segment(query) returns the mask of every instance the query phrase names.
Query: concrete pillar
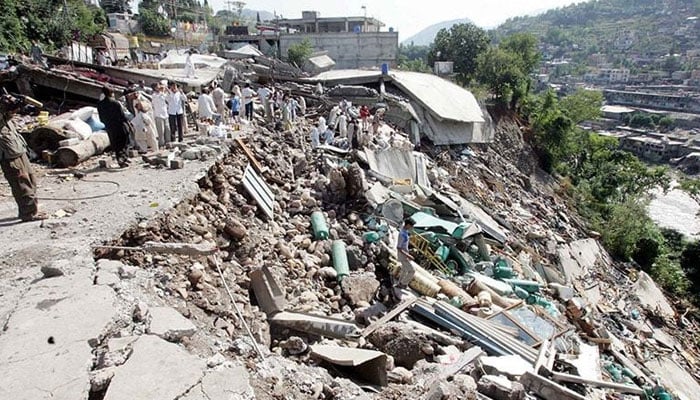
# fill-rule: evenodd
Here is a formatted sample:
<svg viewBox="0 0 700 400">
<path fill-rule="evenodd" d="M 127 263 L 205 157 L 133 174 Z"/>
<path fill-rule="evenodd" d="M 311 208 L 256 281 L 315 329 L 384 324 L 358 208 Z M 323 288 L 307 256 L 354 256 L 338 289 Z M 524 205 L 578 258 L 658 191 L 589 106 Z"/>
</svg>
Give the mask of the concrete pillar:
<svg viewBox="0 0 700 400">
<path fill-rule="evenodd" d="M 347 18 L 345 20 L 345 32 L 349 32 L 349 22 Z"/>
<path fill-rule="evenodd" d="M 315 33 L 319 33 L 319 22 L 317 21 L 315 21 Z"/>
</svg>

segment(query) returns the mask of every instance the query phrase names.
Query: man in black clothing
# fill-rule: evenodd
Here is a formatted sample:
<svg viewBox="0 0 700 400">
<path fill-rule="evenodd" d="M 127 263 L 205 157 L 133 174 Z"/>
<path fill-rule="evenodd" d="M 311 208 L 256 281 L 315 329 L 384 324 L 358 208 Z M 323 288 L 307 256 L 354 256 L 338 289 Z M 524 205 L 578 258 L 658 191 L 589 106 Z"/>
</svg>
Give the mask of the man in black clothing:
<svg viewBox="0 0 700 400">
<path fill-rule="evenodd" d="M 110 140 L 110 147 L 113 152 L 119 164 L 119 166 L 123 168 L 128 166 L 128 159 L 126 151 L 130 133 L 133 129 L 126 117 L 122 106 L 114 97 L 113 90 L 105 85 L 102 90 L 103 96 L 97 105 L 97 108 L 100 119 L 104 124 Z"/>
</svg>

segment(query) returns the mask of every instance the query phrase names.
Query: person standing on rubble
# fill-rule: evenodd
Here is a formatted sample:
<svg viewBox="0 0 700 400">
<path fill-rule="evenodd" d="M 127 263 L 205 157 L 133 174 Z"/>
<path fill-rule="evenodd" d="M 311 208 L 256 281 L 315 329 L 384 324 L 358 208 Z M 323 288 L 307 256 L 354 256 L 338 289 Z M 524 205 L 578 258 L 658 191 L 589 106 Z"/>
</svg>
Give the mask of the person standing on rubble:
<svg viewBox="0 0 700 400">
<path fill-rule="evenodd" d="M 170 130 L 172 136 L 170 141 L 175 141 L 174 135 L 177 131 L 178 137 L 178 141 L 183 142 L 184 130 L 185 117 L 184 119 L 185 103 L 187 102 L 187 98 L 179 87 L 176 82 L 171 82 L 169 88 L 170 89 L 166 99 L 168 106 L 168 114 Z"/>
<path fill-rule="evenodd" d="M 368 120 L 370 116 L 370 112 L 369 108 L 365 105 L 361 105 L 359 113 L 360 113 L 360 118 L 362 122 L 362 126 L 361 130 L 366 132 L 369 128 L 369 124 Z"/>
<path fill-rule="evenodd" d="M 408 287 L 410 283 L 413 279 L 415 274 L 415 269 L 412 264 L 413 257 L 410 255 L 409 246 L 411 230 L 412 230 L 415 224 L 411 218 L 407 218 L 404 222 L 403 226 L 399 233 L 397 244 L 397 256 L 399 263 L 400 270 L 396 284 L 396 288 L 400 290 Z"/>
<path fill-rule="evenodd" d="M 115 157 L 121 168 L 126 168 L 129 164 L 126 150 L 131 132 L 133 132 L 133 128 L 127 118 L 121 104 L 115 99 L 113 90 L 109 87 L 105 86 L 102 90 L 101 98 L 97 105 L 98 114 L 100 119 L 104 124 L 110 140 L 110 147 L 113 152 Z"/>
<path fill-rule="evenodd" d="M 225 123 L 228 120 L 227 115 L 228 115 L 225 100 L 225 92 L 217 82 L 213 82 L 213 86 L 214 88 L 211 95 L 215 106 L 216 112 L 223 118 Z"/>
<path fill-rule="evenodd" d="M 200 95 L 198 99 L 198 110 L 199 116 L 201 120 L 212 120 L 216 121 L 218 119 L 214 109 L 216 108 L 214 101 L 209 93 L 209 89 L 205 87 Z"/>
<path fill-rule="evenodd" d="M 162 83 L 157 83 L 152 85 L 153 91 L 152 101 L 154 122 L 155 124 L 158 136 L 158 143 L 160 147 L 164 146 L 171 141 L 170 135 L 170 131 L 168 123 L 168 107 L 165 92 L 165 85 Z"/>
<path fill-rule="evenodd" d="M 191 58 L 191 52 L 188 51 L 186 57 L 184 71 L 186 78 L 196 78 L 195 73 L 195 67 L 193 62 Z"/>
<path fill-rule="evenodd" d="M 240 96 L 234 92 L 232 97 L 229 101 L 229 107 L 231 110 L 232 120 L 235 125 L 235 129 L 240 129 L 240 116 L 241 100 Z"/>
<path fill-rule="evenodd" d="M 266 87 L 262 86 L 264 87 L 259 88 L 257 92 L 258 98 L 263 106 L 264 112 L 264 116 L 267 121 L 271 121 L 273 116 L 273 111 L 270 102 L 270 96 L 272 95 L 272 91 Z"/>
<path fill-rule="evenodd" d="M 27 145 L 24 139 L 18 132 L 11 119 L 15 112 L 20 109 L 22 104 L 21 100 L 10 95 L 3 95 L 0 99 L 0 166 L 6 179 L 11 187 L 11 191 L 19 210 L 18 215 L 23 222 L 42 220 L 47 218 L 46 214 L 39 212 L 36 194 L 36 182 L 27 154 Z"/>
<path fill-rule="evenodd" d="M 156 153 L 159 149 L 157 138 L 157 131 L 156 126 L 150 111 L 150 105 L 148 102 L 138 101 L 133 105 L 135 106 L 136 116 L 132 121 L 134 128 L 135 143 L 140 153 L 146 153 L 149 148 Z"/>
<path fill-rule="evenodd" d="M 253 122 L 253 112 L 254 98 L 257 94 L 251 87 L 250 83 L 246 83 L 244 88 L 242 92 L 242 97 L 245 109 L 245 118 L 249 121 Z"/>
</svg>

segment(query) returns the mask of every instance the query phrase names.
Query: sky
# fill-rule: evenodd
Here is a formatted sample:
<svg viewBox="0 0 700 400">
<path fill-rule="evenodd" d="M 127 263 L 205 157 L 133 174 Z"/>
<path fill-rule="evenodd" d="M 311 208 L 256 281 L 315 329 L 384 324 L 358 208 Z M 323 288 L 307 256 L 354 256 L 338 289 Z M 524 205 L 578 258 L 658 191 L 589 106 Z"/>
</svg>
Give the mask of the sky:
<svg viewBox="0 0 700 400">
<path fill-rule="evenodd" d="M 377 18 L 386 24 L 385 29 L 392 27 L 399 32 L 399 41 L 404 40 L 433 24 L 444 21 L 465 18 L 472 20 L 476 25 L 486 28 L 494 27 L 511 17 L 541 13 L 546 10 L 580 2 L 580 0 L 420 0 L 301 0 L 247 0 L 245 8 L 275 12 L 286 18 L 301 18 L 301 10 L 315 10 L 321 12 L 321 17 L 348 16 L 364 16 L 363 5 L 367 7 L 367 16 Z M 227 9 L 227 0 L 208 0 L 216 11 Z"/>
</svg>

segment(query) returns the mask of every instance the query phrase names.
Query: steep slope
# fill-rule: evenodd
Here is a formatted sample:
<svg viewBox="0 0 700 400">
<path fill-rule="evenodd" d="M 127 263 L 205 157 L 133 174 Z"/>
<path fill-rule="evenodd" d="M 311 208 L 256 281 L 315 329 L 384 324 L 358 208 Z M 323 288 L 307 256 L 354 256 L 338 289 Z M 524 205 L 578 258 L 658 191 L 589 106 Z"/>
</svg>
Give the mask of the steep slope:
<svg viewBox="0 0 700 400">
<path fill-rule="evenodd" d="M 599 53 L 608 56 L 611 62 L 621 62 L 626 57 L 634 56 L 648 58 L 666 55 L 670 52 L 681 53 L 695 47 L 700 31 L 695 18 L 700 11 L 700 5 L 694 0 L 600 0 L 581 3 L 549 11 L 537 16 L 512 18 L 494 31 L 496 38 L 517 32 L 527 32 L 535 34 L 542 42 L 546 58 L 570 57 L 577 61 L 585 61 L 588 56 Z"/>
<path fill-rule="evenodd" d="M 412 43 L 417 46 L 429 46 L 433 41 L 438 32 L 442 29 L 448 29 L 456 24 L 465 23 L 471 23 L 472 21 L 466 18 L 452 20 L 440 22 L 430 26 L 424 29 L 418 33 L 410 37 L 402 42 L 404 44 L 410 44 Z"/>
</svg>

